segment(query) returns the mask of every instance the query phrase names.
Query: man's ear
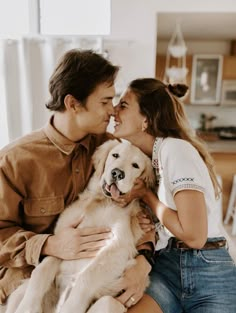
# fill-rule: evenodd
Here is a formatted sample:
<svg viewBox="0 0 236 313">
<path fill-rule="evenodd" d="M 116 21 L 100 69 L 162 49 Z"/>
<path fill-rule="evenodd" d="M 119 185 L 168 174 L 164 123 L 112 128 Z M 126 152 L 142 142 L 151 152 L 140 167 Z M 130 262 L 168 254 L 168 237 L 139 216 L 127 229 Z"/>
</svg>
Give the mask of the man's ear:
<svg viewBox="0 0 236 313">
<path fill-rule="evenodd" d="M 65 107 L 67 111 L 76 112 L 80 110 L 82 106 L 81 105 L 79 101 L 73 96 L 69 94 L 67 94 L 64 99 L 64 101 Z"/>
</svg>

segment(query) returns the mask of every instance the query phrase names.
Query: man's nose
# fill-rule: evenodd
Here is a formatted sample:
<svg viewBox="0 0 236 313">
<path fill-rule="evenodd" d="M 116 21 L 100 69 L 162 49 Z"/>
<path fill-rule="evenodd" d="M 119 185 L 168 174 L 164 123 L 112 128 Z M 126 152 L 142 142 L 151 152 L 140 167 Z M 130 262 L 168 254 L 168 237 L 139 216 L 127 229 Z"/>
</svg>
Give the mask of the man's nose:
<svg viewBox="0 0 236 313">
<path fill-rule="evenodd" d="M 108 111 L 109 115 L 111 116 L 115 115 L 115 110 L 113 105 L 112 102 L 109 106 Z"/>
</svg>

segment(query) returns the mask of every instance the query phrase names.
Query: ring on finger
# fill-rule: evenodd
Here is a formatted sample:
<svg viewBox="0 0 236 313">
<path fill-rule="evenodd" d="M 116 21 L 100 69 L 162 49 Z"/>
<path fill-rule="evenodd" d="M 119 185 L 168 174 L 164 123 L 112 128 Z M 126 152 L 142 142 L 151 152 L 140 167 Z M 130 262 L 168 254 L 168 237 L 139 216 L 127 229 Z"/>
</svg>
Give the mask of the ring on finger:
<svg viewBox="0 0 236 313">
<path fill-rule="evenodd" d="M 135 301 L 134 296 L 133 298 L 131 295 L 130 299 L 132 302 L 133 304 Z"/>
<path fill-rule="evenodd" d="M 126 303 L 126 307 L 128 308 L 134 305 L 135 304 L 135 300 L 134 297 L 130 297 Z"/>
</svg>

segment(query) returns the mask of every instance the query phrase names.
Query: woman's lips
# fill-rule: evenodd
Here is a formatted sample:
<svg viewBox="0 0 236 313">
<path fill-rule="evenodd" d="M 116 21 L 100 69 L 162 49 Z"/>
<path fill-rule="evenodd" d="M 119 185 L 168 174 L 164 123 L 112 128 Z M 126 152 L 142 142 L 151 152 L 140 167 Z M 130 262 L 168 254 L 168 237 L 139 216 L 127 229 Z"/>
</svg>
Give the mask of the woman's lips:
<svg viewBox="0 0 236 313">
<path fill-rule="evenodd" d="M 115 126 L 114 124 L 115 127 L 120 125 L 121 123 L 115 120 L 114 123 L 115 121 Z"/>
</svg>

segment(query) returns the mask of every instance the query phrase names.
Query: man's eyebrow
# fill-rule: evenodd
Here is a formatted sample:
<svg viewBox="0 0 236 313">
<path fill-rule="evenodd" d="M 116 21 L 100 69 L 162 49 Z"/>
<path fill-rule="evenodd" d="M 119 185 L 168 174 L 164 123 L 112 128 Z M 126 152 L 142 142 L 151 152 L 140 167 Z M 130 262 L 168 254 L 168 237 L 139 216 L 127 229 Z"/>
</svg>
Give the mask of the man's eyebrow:
<svg viewBox="0 0 236 313">
<path fill-rule="evenodd" d="M 114 98 L 113 96 L 106 96 L 108 97 L 104 97 L 100 98 L 103 99 L 106 100 L 104 99 L 110 100 Z"/>
</svg>

